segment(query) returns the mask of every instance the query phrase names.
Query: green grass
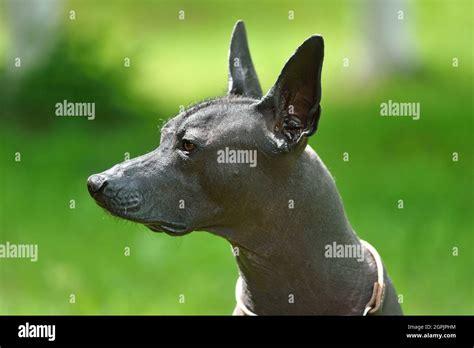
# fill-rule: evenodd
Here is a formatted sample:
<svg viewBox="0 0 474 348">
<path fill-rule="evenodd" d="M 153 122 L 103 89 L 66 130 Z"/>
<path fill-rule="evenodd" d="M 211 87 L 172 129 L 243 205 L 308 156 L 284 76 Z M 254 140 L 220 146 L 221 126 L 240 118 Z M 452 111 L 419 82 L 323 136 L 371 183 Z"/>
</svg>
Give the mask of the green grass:
<svg viewBox="0 0 474 348">
<path fill-rule="evenodd" d="M 252 53 L 264 89 L 270 88 L 287 57 L 304 38 L 317 31 L 326 38 L 326 58 L 323 76 L 323 112 L 318 132 L 310 142 L 334 175 L 350 221 L 360 237 L 369 241 L 379 250 L 399 293 L 403 295 L 403 308 L 406 314 L 474 314 L 473 253 L 473 178 L 472 29 L 472 4 L 468 1 L 421 1 L 412 6 L 408 18 L 416 18 L 418 51 L 423 64 L 415 75 L 389 75 L 368 82 L 357 78 L 358 67 L 363 63 L 357 55 L 361 40 L 356 29 L 361 15 L 356 2 L 348 1 L 336 6 L 331 2 L 263 2 L 259 4 L 228 2 L 113 2 L 94 3 L 84 0 L 71 2 L 63 9 L 76 8 L 79 14 L 77 22 L 64 21 L 55 58 L 27 76 L 13 92 L 0 81 L 5 108 L 1 108 L 0 149 L 0 242 L 39 244 L 39 261 L 0 259 L 0 314 L 231 314 L 237 270 L 228 242 L 201 231 L 179 239 L 153 233 L 144 227 L 110 217 L 94 204 L 84 185 L 88 175 L 111 167 L 129 153 L 133 157 L 151 150 L 159 143 L 159 119 L 171 117 L 180 105 L 225 92 L 227 46 L 232 25 L 238 17 L 246 21 Z M 95 121 L 76 118 L 54 118 L 54 104 L 63 98 L 73 100 L 96 99 L 98 114 Z M 421 102 L 421 120 L 379 117 L 379 104 L 388 100 Z M 187 22 L 178 22 L 174 16 L 181 7 L 187 9 Z M 296 11 L 296 20 L 289 25 L 285 17 L 289 7 Z M 121 66 L 124 55 L 132 57 L 132 68 L 126 69 Z M 351 69 L 341 67 L 344 56 L 351 56 Z M 452 68 L 450 59 L 460 57 L 460 67 Z M 22 153 L 22 162 L 14 162 L 15 151 Z M 452 162 L 452 152 L 459 152 L 460 161 Z M 397 209 L 397 200 L 404 199 L 405 209 Z M 69 304 L 69 294 L 76 294 L 76 304 Z M 350 153 L 350 162 L 341 160 L 345 151 Z M 0 27 L 0 40 L 6 39 L 5 28 Z M 124 247 L 131 247 L 131 256 L 124 256 Z M 459 256 L 452 256 L 452 247 L 459 247 Z M 76 209 L 69 209 L 69 200 L 75 199 Z M 178 302 L 181 294 L 185 295 L 185 304 Z"/>
</svg>

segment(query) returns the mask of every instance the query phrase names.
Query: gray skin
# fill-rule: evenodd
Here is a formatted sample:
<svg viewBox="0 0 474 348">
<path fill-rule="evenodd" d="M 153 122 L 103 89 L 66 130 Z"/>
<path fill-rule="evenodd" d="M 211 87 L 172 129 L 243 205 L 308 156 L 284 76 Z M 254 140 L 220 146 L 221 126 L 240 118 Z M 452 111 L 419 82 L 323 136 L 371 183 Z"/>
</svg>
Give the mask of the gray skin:
<svg viewBox="0 0 474 348">
<path fill-rule="evenodd" d="M 332 176 L 318 156 L 307 143 L 307 137 L 315 133 L 320 115 L 321 77 L 324 48 L 322 36 L 312 36 L 303 43 L 285 65 L 275 84 L 263 98 L 249 52 L 244 25 L 239 20 L 234 29 L 229 57 L 229 87 L 227 96 L 198 104 L 173 118 L 163 127 L 160 145 L 156 150 L 137 158 L 126 161 L 88 179 L 89 191 L 98 204 L 116 216 L 146 225 L 152 230 L 174 236 L 182 236 L 195 230 L 204 230 L 227 239 L 238 252 L 236 258 L 243 281 L 243 302 L 248 309 L 259 315 L 361 315 L 372 294 L 377 272 L 373 259 L 367 251 L 362 263 L 355 258 L 326 258 L 324 246 L 331 243 L 360 245 L 360 241 L 349 223 Z M 249 164 L 217 163 L 217 152 L 226 148 L 257 151 L 257 166 L 252 168 Z M 390 315 L 402 314 L 393 285 L 385 271 L 387 287 L 384 304 L 379 314 Z M 294 201 L 294 209 L 289 209 L 289 201 Z M 233 314 L 244 314 L 237 307 Z M 291 294 L 294 301 L 288 301 Z"/>
</svg>

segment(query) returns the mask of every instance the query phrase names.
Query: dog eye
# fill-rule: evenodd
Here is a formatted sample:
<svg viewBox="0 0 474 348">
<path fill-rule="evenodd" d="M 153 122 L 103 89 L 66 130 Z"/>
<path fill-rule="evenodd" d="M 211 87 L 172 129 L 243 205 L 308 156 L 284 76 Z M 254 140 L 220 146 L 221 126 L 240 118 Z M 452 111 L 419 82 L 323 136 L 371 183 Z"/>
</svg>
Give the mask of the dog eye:
<svg viewBox="0 0 474 348">
<path fill-rule="evenodd" d="M 184 139 L 183 139 L 182 143 L 182 147 L 186 152 L 190 152 L 195 149 L 196 145 L 188 140 Z"/>
</svg>

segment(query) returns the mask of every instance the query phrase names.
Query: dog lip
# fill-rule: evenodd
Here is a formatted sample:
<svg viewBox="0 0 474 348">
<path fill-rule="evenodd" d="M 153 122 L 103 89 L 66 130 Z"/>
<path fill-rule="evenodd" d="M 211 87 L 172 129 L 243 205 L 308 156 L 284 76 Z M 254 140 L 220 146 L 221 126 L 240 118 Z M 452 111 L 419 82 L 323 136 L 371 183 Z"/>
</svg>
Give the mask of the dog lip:
<svg viewBox="0 0 474 348">
<path fill-rule="evenodd" d="M 143 221 L 133 219 L 133 217 L 128 215 L 129 214 L 137 213 L 141 210 L 142 206 L 140 199 L 131 203 L 125 204 L 121 204 L 116 202 L 117 194 L 113 196 L 107 196 L 102 192 L 91 193 L 91 195 L 94 200 L 98 205 L 112 214 L 118 217 L 141 223 Z"/>
<path fill-rule="evenodd" d="M 171 236 L 182 236 L 187 234 L 191 232 L 185 224 L 165 221 L 149 221 L 143 220 L 132 215 L 128 215 L 125 213 L 132 213 L 138 211 L 140 207 L 137 205 L 128 207 L 126 210 L 117 210 L 115 207 L 111 206 L 101 199 L 97 199 L 96 195 L 94 195 L 95 202 L 102 208 L 111 214 L 119 217 L 136 223 L 140 223 L 144 225 L 154 232 L 164 232 Z"/>
<path fill-rule="evenodd" d="M 167 222 L 161 221 L 156 221 L 158 222 L 149 223 L 145 223 L 146 226 L 150 229 L 155 232 L 164 232 L 172 236 L 181 236 L 190 233 L 190 232 L 186 226 L 186 225 L 178 223 Z"/>
<path fill-rule="evenodd" d="M 154 232 L 165 232 L 161 229 L 163 228 L 158 224 L 152 223 L 145 223 L 144 225 Z"/>
</svg>

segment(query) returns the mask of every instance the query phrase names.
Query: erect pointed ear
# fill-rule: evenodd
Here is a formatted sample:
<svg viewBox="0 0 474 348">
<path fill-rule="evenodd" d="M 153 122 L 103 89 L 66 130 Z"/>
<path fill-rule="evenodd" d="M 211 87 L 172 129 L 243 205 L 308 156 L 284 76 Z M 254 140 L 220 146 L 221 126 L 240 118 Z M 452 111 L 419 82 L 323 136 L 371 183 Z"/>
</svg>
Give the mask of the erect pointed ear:
<svg viewBox="0 0 474 348">
<path fill-rule="evenodd" d="M 276 135 L 284 137 L 288 150 L 297 144 L 303 137 L 312 135 L 317 128 L 321 110 L 320 104 L 321 96 L 321 75 L 324 53 L 324 42 L 321 36 L 316 35 L 310 37 L 298 48 L 285 65 L 275 84 L 257 106 L 261 112 L 269 115 L 271 125 Z"/>
<path fill-rule="evenodd" d="M 234 25 L 229 53 L 229 66 L 228 89 L 228 94 L 232 94 L 260 99 L 262 97 L 262 93 L 259 81 L 253 65 L 248 46 L 245 27 L 243 21 L 239 21 Z"/>
</svg>

